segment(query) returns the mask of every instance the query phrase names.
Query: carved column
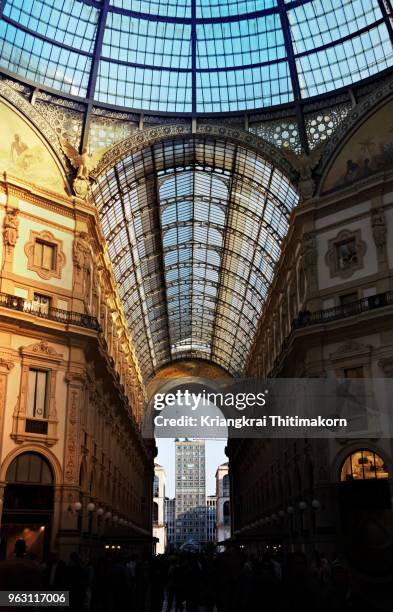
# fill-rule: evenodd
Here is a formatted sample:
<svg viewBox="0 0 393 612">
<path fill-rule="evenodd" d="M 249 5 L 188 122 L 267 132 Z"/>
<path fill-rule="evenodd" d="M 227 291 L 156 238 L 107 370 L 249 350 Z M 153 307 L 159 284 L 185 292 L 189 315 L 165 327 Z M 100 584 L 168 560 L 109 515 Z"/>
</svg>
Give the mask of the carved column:
<svg viewBox="0 0 393 612">
<path fill-rule="evenodd" d="M 92 262 L 90 243 L 86 232 L 80 232 L 75 236 L 73 246 L 73 291 L 74 297 L 73 309 L 79 312 L 86 312 L 90 310 L 91 290 L 91 260 Z"/>
<path fill-rule="evenodd" d="M 378 268 L 379 273 L 388 271 L 387 234 L 386 220 L 384 210 L 380 204 L 382 204 L 382 199 L 380 196 L 373 199 L 371 211 L 371 223 L 373 239 L 376 248 Z M 390 289 L 384 281 L 384 286 L 378 286 L 378 292 Z"/>
<path fill-rule="evenodd" d="M 81 415 L 85 397 L 85 385 L 86 381 L 85 374 L 81 372 L 67 372 L 65 377 L 68 384 L 67 410 L 66 427 L 66 439 L 64 460 L 65 470 L 65 483 L 72 484 L 79 484 L 80 455 L 81 442 L 81 424 L 82 420 Z"/>
<path fill-rule="evenodd" d="M 19 225 L 19 210 L 17 207 L 17 199 L 13 196 L 8 196 L 3 225 L 3 258 L 1 284 L 1 291 L 13 293 L 13 283 L 7 279 L 2 278 L 4 274 L 13 273 L 14 251 L 19 235 L 18 229 Z"/>
<path fill-rule="evenodd" d="M 61 558 L 68 559 L 71 550 L 78 550 L 80 539 L 79 527 L 80 513 L 74 510 L 74 504 L 81 500 L 79 481 L 81 454 L 81 414 L 85 399 L 85 384 L 86 380 L 85 373 L 81 371 L 68 371 L 64 376 L 67 383 L 67 399 L 65 425 L 64 468 L 64 483 L 61 490 L 55 489 L 55 520 L 57 512 L 59 517 L 58 522 L 59 528 L 57 534 L 57 549 Z"/>
<path fill-rule="evenodd" d="M 8 355 L 0 356 L 0 460 L 2 456 L 2 444 L 4 432 L 5 416 L 6 403 L 7 387 L 8 375 L 14 366 L 14 361 L 10 359 Z"/>
<path fill-rule="evenodd" d="M 308 232 L 303 234 L 300 247 L 300 259 L 298 271 L 299 303 L 304 304 L 306 308 L 312 311 L 318 308 L 319 304 L 315 297 L 318 292 L 317 267 L 317 250 L 315 232 Z"/>
</svg>

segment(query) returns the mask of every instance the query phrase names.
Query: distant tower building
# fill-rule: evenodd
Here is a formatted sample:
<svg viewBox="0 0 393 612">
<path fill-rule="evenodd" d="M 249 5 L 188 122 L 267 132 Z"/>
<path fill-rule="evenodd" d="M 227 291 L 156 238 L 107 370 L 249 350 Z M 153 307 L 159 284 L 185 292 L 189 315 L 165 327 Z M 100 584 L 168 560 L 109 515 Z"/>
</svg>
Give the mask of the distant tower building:
<svg viewBox="0 0 393 612">
<path fill-rule="evenodd" d="M 167 538 L 167 543 L 169 551 L 173 550 L 175 543 L 175 498 L 165 498 L 164 503 L 164 520 L 166 528 Z"/>
<path fill-rule="evenodd" d="M 228 463 L 224 463 L 218 467 L 216 474 L 216 515 L 217 543 L 219 544 L 230 538 L 231 533 L 230 522 L 230 493 L 229 470 Z"/>
<path fill-rule="evenodd" d="M 216 542 L 216 495 L 212 495 L 207 497 L 206 502 L 206 526 L 207 524 L 206 541 L 209 542 Z"/>
<path fill-rule="evenodd" d="M 153 493 L 153 536 L 159 540 L 156 544 L 156 554 L 164 554 L 166 549 L 167 539 L 164 515 L 165 486 L 166 476 L 164 468 L 156 463 L 154 470 Z"/>
<path fill-rule="evenodd" d="M 188 542 L 197 543 L 206 542 L 206 496 L 205 473 L 205 441 L 191 440 L 175 440 L 176 470 L 176 496 L 175 516 L 176 520 L 175 531 L 175 544 L 179 546 Z"/>
</svg>

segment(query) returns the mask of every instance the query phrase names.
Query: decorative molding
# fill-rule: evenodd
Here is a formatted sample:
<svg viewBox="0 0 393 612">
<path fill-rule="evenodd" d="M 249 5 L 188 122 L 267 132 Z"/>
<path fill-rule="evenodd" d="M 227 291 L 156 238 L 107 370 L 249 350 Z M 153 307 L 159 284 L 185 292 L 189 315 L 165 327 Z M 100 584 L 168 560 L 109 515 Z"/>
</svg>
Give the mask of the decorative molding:
<svg viewBox="0 0 393 612">
<path fill-rule="evenodd" d="M 348 357 L 356 355 L 357 356 L 366 354 L 370 354 L 373 348 L 372 345 L 367 345 L 352 339 L 349 339 L 339 346 L 337 350 L 330 354 L 330 360 L 339 360 L 348 358 Z"/>
<path fill-rule="evenodd" d="M 393 378 L 393 355 L 386 357 L 382 357 L 378 362 L 378 366 L 382 369 L 385 375 L 390 378 Z"/>
<path fill-rule="evenodd" d="M 7 356 L 5 355 L 0 355 L 0 370 L 3 369 L 7 370 L 8 372 L 12 370 L 15 365 L 15 362 Z"/>
<path fill-rule="evenodd" d="M 42 340 L 37 343 L 30 345 L 27 347 L 20 347 L 20 353 L 23 355 L 31 354 L 36 355 L 41 355 L 45 357 L 48 357 L 53 360 L 63 360 L 63 355 L 56 352 L 54 348 L 50 346 L 48 342 L 44 340 Z"/>
<path fill-rule="evenodd" d="M 109 149 L 103 156 L 96 167 L 90 174 L 95 180 L 109 168 L 113 166 L 127 156 L 150 146 L 162 140 L 169 139 L 194 138 L 198 136 L 203 136 L 231 141 L 241 145 L 268 159 L 285 173 L 289 178 L 294 179 L 296 174 L 293 166 L 282 151 L 253 133 L 240 129 L 236 129 L 221 125 L 197 124 L 195 132 L 192 129 L 192 124 L 179 124 L 167 125 L 147 129 L 137 132 Z"/>
<path fill-rule="evenodd" d="M 366 243 L 361 240 L 361 229 L 353 231 L 347 230 L 340 231 L 335 238 L 328 240 L 328 250 L 325 256 L 325 261 L 330 270 L 330 274 L 331 278 L 338 277 L 345 279 L 350 277 L 356 271 L 363 268 L 363 258 L 367 248 Z"/>
<path fill-rule="evenodd" d="M 371 210 L 371 223 L 374 242 L 378 252 L 382 252 L 384 251 L 386 244 L 387 229 L 385 216 L 383 208 L 375 208 Z"/>
<path fill-rule="evenodd" d="M 63 268 L 66 262 L 66 257 L 63 250 L 63 242 L 60 240 L 55 238 L 53 234 L 46 230 L 39 232 L 31 230 L 29 242 L 25 244 L 24 250 L 27 257 L 27 269 L 35 272 L 42 278 L 46 280 L 53 278 L 61 278 Z M 54 247 L 54 268 L 49 270 L 42 268 L 34 263 L 34 254 L 36 243 L 40 240 Z"/>
<path fill-rule="evenodd" d="M 5 215 L 3 225 L 3 242 L 6 247 L 15 247 L 19 234 L 18 229 L 19 225 L 19 221 L 18 217 L 19 213 L 19 209 L 15 208 L 6 207 L 5 211 Z"/>
<path fill-rule="evenodd" d="M 37 109 L 33 105 L 14 89 L 8 86 L 4 80 L 0 80 L 0 97 L 2 97 L 10 103 L 26 117 L 46 140 L 48 145 L 56 154 L 57 159 L 59 160 L 65 173 L 68 173 L 67 159 L 62 150 L 60 144 L 58 137 L 56 133 L 51 126 Z"/>
<path fill-rule="evenodd" d="M 28 441 L 40 442 L 48 446 L 54 445 L 58 440 L 57 434 L 58 418 L 56 407 L 56 391 L 59 368 L 63 359 L 63 355 L 58 354 L 53 347 L 49 345 L 47 341 L 42 340 L 27 347 L 20 347 L 19 351 L 22 357 L 21 365 L 20 386 L 18 400 L 14 409 L 12 430 L 10 434 L 11 438 L 18 444 Z M 28 392 L 29 372 L 31 368 L 37 368 L 37 367 L 45 369 L 48 373 L 48 397 L 47 402 L 48 410 L 46 417 L 38 420 L 47 422 L 47 432 L 42 434 L 38 433 L 31 433 L 26 431 L 26 424 L 27 420 L 33 418 L 27 414 L 28 408 Z"/>
<path fill-rule="evenodd" d="M 320 178 L 317 194 L 324 193 L 322 190 L 328 169 L 345 143 L 353 132 L 361 123 L 361 119 L 366 119 L 369 114 L 371 116 L 373 110 L 376 110 L 382 101 L 387 101 L 389 97 L 393 95 L 393 78 L 389 77 L 380 85 L 373 88 L 372 92 L 358 103 L 354 107 L 348 114 L 329 139 L 324 149 L 317 171 Z"/>
</svg>

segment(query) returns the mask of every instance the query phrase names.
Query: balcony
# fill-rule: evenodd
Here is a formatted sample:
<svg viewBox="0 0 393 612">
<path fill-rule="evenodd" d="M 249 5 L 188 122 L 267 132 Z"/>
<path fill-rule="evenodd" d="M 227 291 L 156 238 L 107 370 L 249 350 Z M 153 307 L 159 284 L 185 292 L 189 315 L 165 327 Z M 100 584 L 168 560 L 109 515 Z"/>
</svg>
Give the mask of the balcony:
<svg viewBox="0 0 393 612">
<path fill-rule="evenodd" d="M 34 315 L 43 319 L 59 322 L 68 325 L 73 325 L 96 331 L 100 331 L 100 326 L 96 318 L 87 314 L 64 310 L 52 307 L 47 304 L 43 305 L 20 297 L 4 293 L 0 293 L 0 306 L 8 309 Z"/>
<path fill-rule="evenodd" d="M 389 306 L 393 306 L 393 291 L 389 291 L 381 293 L 346 304 L 314 312 L 306 311 L 299 312 L 298 316 L 293 320 L 289 334 L 282 341 L 280 354 L 274 359 L 273 369 L 270 371 L 269 376 L 274 376 L 278 370 L 283 355 L 289 346 L 297 330 L 303 329 L 315 325 L 319 325 L 336 321 Z"/>
<path fill-rule="evenodd" d="M 315 324 L 319 324 L 337 320 L 347 317 L 356 315 L 383 307 L 393 305 L 393 291 L 389 291 L 355 301 L 351 303 L 313 312 L 306 311 L 300 312 L 297 318 L 293 322 L 292 330 Z"/>
</svg>

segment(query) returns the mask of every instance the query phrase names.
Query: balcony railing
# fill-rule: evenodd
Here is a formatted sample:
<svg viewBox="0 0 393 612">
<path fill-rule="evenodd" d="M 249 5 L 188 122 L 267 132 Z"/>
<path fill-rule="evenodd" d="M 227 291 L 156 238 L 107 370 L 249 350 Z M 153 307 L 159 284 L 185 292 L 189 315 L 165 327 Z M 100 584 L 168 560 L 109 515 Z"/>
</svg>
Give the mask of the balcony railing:
<svg viewBox="0 0 393 612">
<path fill-rule="evenodd" d="M 58 322 L 77 326 L 97 331 L 100 331 L 100 326 L 96 317 L 91 316 L 87 314 L 64 310 L 52 307 L 47 304 L 41 304 L 34 301 L 4 293 L 0 293 L 0 306 L 10 309 L 34 315 L 41 318 Z"/>
<path fill-rule="evenodd" d="M 303 328 L 314 325 L 327 323 L 378 309 L 384 307 L 393 305 L 393 291 L 388 291 L 365 298 L 343 305 L 313 312 L 307 311 L 300 312 L 295 320 L 294 318 L 289 334 L 284 339 L 281 346 L 281 353 L 274 359 L 273 370 L 269 373 L 269 377 L 279 365 L 283 353 L 288 347 L 297 330 Z"/>
<path fill-rule="evenodd" d="M 328 322 L 356 315 L 383 307 L 393 305 L 393 291 L 389 291 L 355 301 L 350 303 L 327 309 L 313 312 L 306 311 L 300 312 L 297 318 L 293 322 L 294 329 L 310 325 Z"/>
</svg>

